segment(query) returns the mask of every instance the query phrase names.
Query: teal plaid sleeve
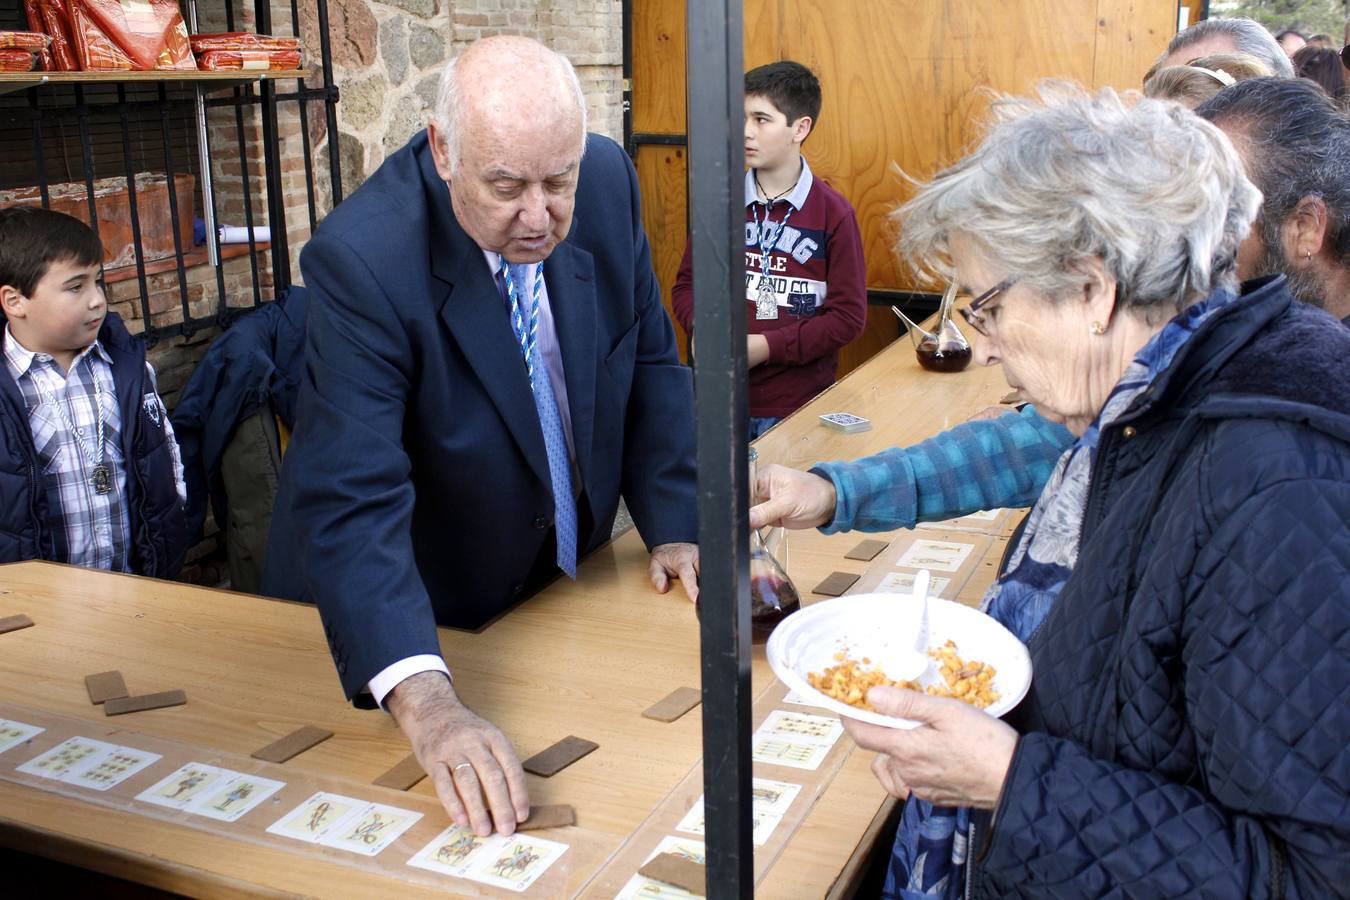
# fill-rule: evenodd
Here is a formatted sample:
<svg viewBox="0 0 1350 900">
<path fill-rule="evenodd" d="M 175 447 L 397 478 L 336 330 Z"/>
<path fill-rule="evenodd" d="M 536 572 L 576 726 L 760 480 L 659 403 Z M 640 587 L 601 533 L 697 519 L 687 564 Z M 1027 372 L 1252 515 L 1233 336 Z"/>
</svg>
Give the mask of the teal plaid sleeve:
<svg viewBox="0 0 1350 900">
<path fill-rule="evenodd" d="M 1062 454 L 1075 440 L 1065 427 L 1049 422 L 1028 405 L 1019 413 L 1010 412 L 998 418 L 964 423 L 911 447 L 890 449 L 856 461 L 818 463 L 811 471 L 833 482 L 837 496 L 834 520 L 820 531 L 830 533 L 854 530 L 883 531 L 965 515 L 983 509 L 1032 506 Z"/>
</svg>

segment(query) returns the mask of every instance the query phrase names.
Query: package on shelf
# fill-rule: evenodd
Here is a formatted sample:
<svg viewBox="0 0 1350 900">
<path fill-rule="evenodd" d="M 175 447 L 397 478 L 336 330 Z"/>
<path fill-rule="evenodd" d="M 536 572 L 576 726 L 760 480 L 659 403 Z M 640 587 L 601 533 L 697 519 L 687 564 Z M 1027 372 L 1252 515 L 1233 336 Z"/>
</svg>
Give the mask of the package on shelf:
<svg viewBox="0 0 1350 900">
<path fill-rule="evenodd" d="M 40 57 L 44 69 L 60 71 L 79 71 L 79 66 L 71 36 L 71 25 L 69 11 L 66 0 L 24 0 L 30 29 L 44 32 L 51 40 L 51 45 L 45 56 Z"/>
<path fill-rule="evenodd" d="M 24 50 L 34 54 L 48 48 L 51 39 L 44 34 L 27 31 L 0 31 L 0 49 L 13 50 Z"/>
<path fill-rule="evenodd" d="M 187 28 L 176 0 L 69 0 L 77 47 L 81 47 L 82 38 L 89 55 L 81 54 L 81 65 L 87 70 L 130 68 L 137 70 L 192 70 L 197 67 L 188 40 Z M 99 34 L 118 52 L 109 52 L 110 48 L 96 39 Z"/>
<path fill-rule="evenodd" d="M 0 49 L 0 72 L 28 72 L 35 69 L 37 62 L 37 56 L 31 51 L 23 49 Z"/>
<path fill-rule="evenodd" d="M 204 52 L 219 51 L 258 50 L 273 51 L 300 50 L 299 38 L 242 32 L 195 33 L 189 37 L 192 52 L 199 54 Z"/>
<path fill-rule="evenodd" d="M 81 5 L 80 0 L 69 0 L 71 31 L 78 68 L 83 71 L 127 71 L 135 68 L 133 62 Z"/>
<path fill-rule="evenodd" d="M 275 71 L 299 69 L 300 63 L 300 54 L 298 50 L 269 51 L 265 50 L 216 50 L 199 53 L 197 57 L 198 67 L 203 70 L 227 70 L 260 71 L 271 70 Z"/>
<path fill-rule="evenodd" d="M 195 177 L 189 173 L 177 172 L 173 178 L 173 192 L 177 205 L 178 226 L 176 243 L 167 177 L 161 172 L 140 172 L 135 176 L 135 198 L 141 248 L 147 262 L 174 256 L 179 247 L 184 254 L 194 248 L 193 233 Z M 95 179 L 93 192 L 98 222 L 98 233 L 104 247 L 104 265 L 109 270 L 136 264 L 136 238 L 130 214 L 131 203 L 125 176 Z M 85 182 L 50 183 L 48 189 L 49 207 L 89 223 L 89 194 Z M 41 193 L 36 186 L 0 190 L 0 207 L 41 205 Z"/>
</svg>

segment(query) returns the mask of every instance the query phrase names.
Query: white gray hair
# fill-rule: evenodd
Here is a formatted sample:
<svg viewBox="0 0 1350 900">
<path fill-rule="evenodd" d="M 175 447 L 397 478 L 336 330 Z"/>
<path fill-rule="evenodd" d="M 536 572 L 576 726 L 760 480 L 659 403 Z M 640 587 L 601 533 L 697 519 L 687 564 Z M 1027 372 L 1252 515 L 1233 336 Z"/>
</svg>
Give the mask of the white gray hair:
<svg viewBox="0 0 1350 900">
<path fill-rule="evenodd" d="M 1208 38 L 1224 36 L 1232 38 L 1238 51 L 1257 57 L 1270 66 L 1273 74 L 1280 77 L 1293 78 L 1295 73 L 1289 57 L 1266 28 L 1252 19 L 1240 17 L 1228 18 L 1213 18 L 1200 21 L 1178 33 L 1171 41 L 1160 59 L 1164 59 L 1190 46 Z"/>
<path fill-rule="evenodd" d="M 462 52 L 447 64 L 441 75 L 433 113 L 436 124 L 444 140 L 451 171 L 458 170 L 461 146 L 460 124 L 462 111 L 460 91 L 458 80 L 458 68 L 463 56 Z M 556 61 L 573 91 L 580 116 L 583 153 L 585 148 L 588 116 L 585 98 L 579 79 L 569 59 L 555 51 L 546 50 Z"/>
<path fill-rule="evenodd" d="M 1000 98 L 994 102 L 992 128 L 976 151 L 938 175 L 894 215 L 903 230 L 896 249 L 922 274 L 952 278 L 949 239 L 955 231 L 972 238 L 991 265 L 1051 298 L 1082 288 L 1084 264 L 1097 257 L 1117 283 L 1119 303 L 1151 321 L 1199 300 L 1217 286 L 1235 284 L 1236 252 L 1256 215 L 1261 195 L 1246 177 L 1231 143 L 1221 131 L 1177 104 L 1104 89 L 1092 94 L 1064 82 L 1043 82 L 1036 98 Z"/>
</svg>

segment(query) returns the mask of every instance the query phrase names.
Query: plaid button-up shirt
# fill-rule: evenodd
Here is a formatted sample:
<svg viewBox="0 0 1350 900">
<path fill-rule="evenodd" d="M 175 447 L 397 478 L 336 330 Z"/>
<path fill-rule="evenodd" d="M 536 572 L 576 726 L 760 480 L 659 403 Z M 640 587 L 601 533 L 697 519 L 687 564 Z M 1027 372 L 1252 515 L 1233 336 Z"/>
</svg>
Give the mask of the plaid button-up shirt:
<svg viewBox="0 0 1350 900">
<path fill-rule="evenodd" d="M 74 360 L 67 375 L 49 354 L 32 352 L 20 345 L 6 325 L 4 336 L 5 363 L 24 397 L 48 506 L 57 560 L 91 568 L 127 571 L 132 530 L 126 502 L 126 465 L 121 446 L 121 421 L 110 355 L 97 340 Z M 180 456 L 166 410 L 156 392 L 152 400 L 159 405 L 160 417 L 170 449 L 179 498 L 185 502 L 186 493 Z M 92 484 L 93 468 L 101 461 L 112 469 L 112 491 L 99 495 Z M 147 361 L 147 371 L 154 385 L 154 370 Z M 104 434 L 99 435 L 100 409 Z"/>
<path fill-rule="evenodd" d="M 1031 506 L 1039 496 L 1057 462 L 1074 439 L 1067 429 L 1044 419 L 1030 406 L 1015 414 L 964 423 L 911 447 L 891 449 L 851 462 L 819 462 L 811 471 L 834 482 L 837 498 L 835 517 L 822 531 L 832 533 L 851 530 L 884 531 L 966 515 L 979 510 Z"/>
</svg>

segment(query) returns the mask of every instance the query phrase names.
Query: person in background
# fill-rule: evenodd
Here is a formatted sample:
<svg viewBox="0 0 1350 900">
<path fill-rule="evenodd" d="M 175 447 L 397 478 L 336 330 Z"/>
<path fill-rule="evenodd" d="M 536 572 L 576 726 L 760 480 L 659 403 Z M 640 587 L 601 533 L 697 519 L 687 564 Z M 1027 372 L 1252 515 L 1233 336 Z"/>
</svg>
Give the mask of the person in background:
<svg viewBox="0 0 1350 900">
<path fill-rule="evenodd" d="M 62 213 L 39 208 L 19 207 L 0 210 L 0 306 L 6 319 L 3 339 L 6 375 L 0 378 L 0 409 L 9 423 L 0 442 L 0 562 L 41 559 L 168 579 L 178 577 L 188 547 L 183 508 L 186 495 L 178 446 L 142 343 L 129 334 L 117 314 L 108 312 L 101 274 L 104 250 L 96 234 L 83 222 Z"/>
<path fill-rule="evenodd" d="M 1177 101 L 1190 108 L 1196 107 L 1226 87 L 1239 81 L 1273 75 L 1270 67 L 1256 57 L 1243 53 L 1221 53 L 1195 59 L 1186 65 L 1165 67 L 1155 70 L 1143 84 L 1144 96 Z"/>
<path fill-rule="evenodd" d="M 814 73 L 797 62 L 779 61 L 749 71 L 745 78 L 745 154 L 750 167 L 745 176 L 747 350 L 749 373 L 749 435 L 752 440 L 835 382 L 839 349 L 861 334 L 866 322 L 866 276 L 859 225 L 849 201 L 813 173 L 800 150 L 820 116 L 821 90 Z M 676 320 L 693 337 L 692 253 L 687 245 L 671 297 Z"/>
<path fill-rule="evenodd" d="M 1149 73 L 1166 66 L 1186 64 L 1197 58 L 1217 53 L 1240 52 L 1255 56 L 1267 64 L 1276 76 L 1293 77 L 1293 68 L 1289 57 L 1266 28 L 1248 18 L 1211 18 L 1196 23 L 1177 34 L 1170 42 Z"/>
<path fill-rule="evenodd" d="M 1336 49 L 1336 44 L 1333 40 L 1330 35 L 1323 33 L 1318 33 L 1308 37 L 1306 45 L 1314 48 L 1331 49 Z"/>
<path fill-rule="evenodd" d="M 1341 59 L 1341 55 L 1335 50 L 1323 47 L 1308 46 L 1300 50 L 1294 55 L 1293 60 L 1297 76 L 1311 81 L 1319 85 L 1333 101 L 1343 108 L 1346 104 L 1347 98 L 1345 71 Z"/>
<path fill-rule="evenodd" d="M 1350 114 L 1336 106 L 1319 87 L 1305 79 L 1266 78 L 1246 81 L 1224 90 L 1195 111 L 1227 134 L 1264 199 L 1250 236 L 1242 243 L 1238 258 L 1239 276 L 1245 278 L 1277 272 L 1287 275 L 1291 292 L 1297 300 L 1326 310 L 1350 327 Z"/>
<path fill-rule="evenodd" d="M 1284 30 L 1275 36 L 1276 41 L 1291 59 L 1296 52 L 1304 47 L 1307 43 L 1306 38 L 1296 30 Z"/>
<path fill-rule="evenodd" d="M 872 688 L 866 699 L 875 711 L 922 723 L 909 731 L 844 720 L 858 745 L 879 752 L 872 767 L 883 787 L 905 802 L 884 897 L 1246 896 L 1328 897 L 1350 882 L 1349 774 L 1344 764 L 1350 694 L 1338 688 L 1350 677 L 1350 370 L 1350 332 L 1322 311 L 1295 301 L 1279 276 L 1236 287 L 1237 252 L 1261 204 L 1229 140 L 1215 126 L 1170 102 L 1124 102 L 1112 91 L 1047 85 L 1038 99 L 996 103 L 997 123 L 974 153 L 939 175 L 904 207 L 901 251 L 923 271 L 954 281 L 976 298 L 968 311 L 978 363 L 1003 366 L 1010 385 L 1076 436 L 1039 497 L 1005 572 L 985 597 L 984 609 L 1027 644 L 1035 674 L 1026 697 L 1004 722 L 960 701 L 896 688 Z M 782 482 L 751 512 L 751 525 L 820 526 L 837 507 Z M 887 508 L 890 474 L 875 462 L 844 506 Z"/>
</svg>

